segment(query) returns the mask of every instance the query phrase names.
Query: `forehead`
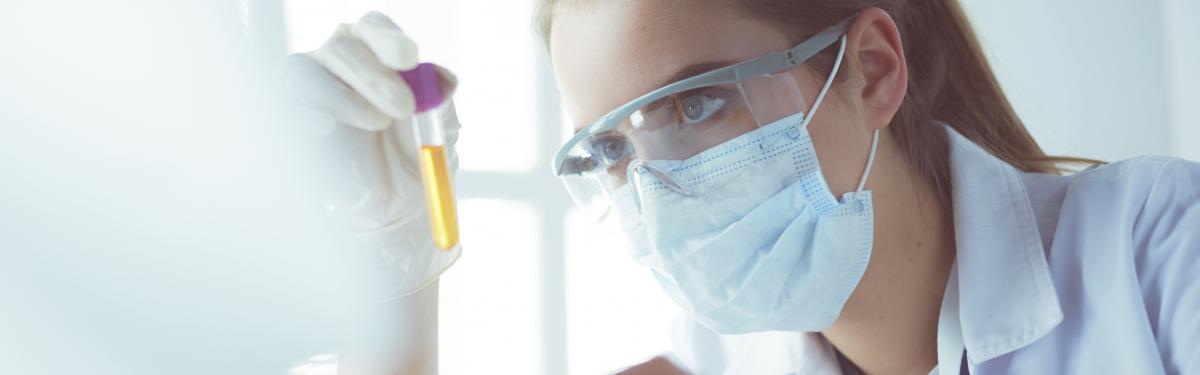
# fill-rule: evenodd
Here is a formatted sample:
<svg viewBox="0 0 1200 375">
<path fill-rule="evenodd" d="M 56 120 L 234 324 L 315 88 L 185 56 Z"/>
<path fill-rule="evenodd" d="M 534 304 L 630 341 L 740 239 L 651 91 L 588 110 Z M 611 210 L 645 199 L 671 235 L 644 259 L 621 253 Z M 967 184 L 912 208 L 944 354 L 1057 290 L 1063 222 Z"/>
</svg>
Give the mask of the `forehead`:
<svg viewBox="0 0 1200 375">
<path fill-rule="evenodd" d="M 551 29 L 550 51 L 559 85 L 563 93 L 565 104 L 576 126 L 583 126 L 618 106 L 656 88 L 680 70 L 692 65 L 713 62 L 737 62 L 789 47 L 789 41 L 783 33 L 765 23 L 742 17 L 715 1 L 697 0 L 575 0 L 560 4 Z"/>
</svg>

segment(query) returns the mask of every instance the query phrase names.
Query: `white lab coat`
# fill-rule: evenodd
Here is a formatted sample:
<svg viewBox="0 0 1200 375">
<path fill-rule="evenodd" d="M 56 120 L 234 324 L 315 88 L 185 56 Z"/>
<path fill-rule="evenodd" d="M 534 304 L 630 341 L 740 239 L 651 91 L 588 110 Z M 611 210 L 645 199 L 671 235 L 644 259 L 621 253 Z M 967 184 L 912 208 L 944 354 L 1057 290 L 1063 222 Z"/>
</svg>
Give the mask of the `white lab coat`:
<svg viewBox="0 0 1200 375">
<path fill-rule="evenodd" d="M 1200 164 L 1164 157 L 1142 157 L 1099 167 L 1069 176 L 1024 173 L 1006 164 L 949 128 L 957 257 L 942 305 L 938 336 L 938 360 L 944 364 L 930 374 L 959 374 L 965 349 L 970 374 L 1200 374 Z M 675 326 L 676 360 L 696 374 L 842 374 L 834 349 L 816 333 L 770 332 L 719 336 L 684 315 Z"/>
</svg>

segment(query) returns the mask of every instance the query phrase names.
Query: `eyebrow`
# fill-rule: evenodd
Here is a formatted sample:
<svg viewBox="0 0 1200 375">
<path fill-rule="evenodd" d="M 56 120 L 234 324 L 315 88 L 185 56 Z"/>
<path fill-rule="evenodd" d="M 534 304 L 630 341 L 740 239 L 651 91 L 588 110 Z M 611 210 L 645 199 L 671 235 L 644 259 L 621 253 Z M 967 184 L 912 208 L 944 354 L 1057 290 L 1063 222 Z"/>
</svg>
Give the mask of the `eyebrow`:
<svg viewBox="0 0 1200 375">
<path fill-rule="evenodd" d="M 713 70 L 734 64 L 734 61 L 711 61 L 688 65 L 678 70 L 667 79 L 655 86 L 655 90 L 666 86 L 695 76 Z M 591 124 L 590 122 L 574 129 L 576 134 Z"/>
</svg>

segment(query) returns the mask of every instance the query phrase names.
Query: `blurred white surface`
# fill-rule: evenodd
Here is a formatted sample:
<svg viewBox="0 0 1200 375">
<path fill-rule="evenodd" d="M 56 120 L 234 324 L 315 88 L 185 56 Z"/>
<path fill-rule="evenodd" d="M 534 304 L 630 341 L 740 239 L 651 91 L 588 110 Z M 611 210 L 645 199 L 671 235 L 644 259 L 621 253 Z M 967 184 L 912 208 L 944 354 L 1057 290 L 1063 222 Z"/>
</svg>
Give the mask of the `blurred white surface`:
<svg viewBox="0 0 1200 375">
<path fill-rule="evenodd" d="M 334 250 L 338 241 L 319 218 L 304 186 L 316 180 L 307 172 L 315 167 L 289 143 L 297 125 L 278 103 L 283 96 L 268 85 L 283 50 L 280 16 L 255 18 L 261 6 L 235 1 L 169 2 L 124 0 L 111 2 L 69 1 L 5 3 L 0 14 L 0 83 L 0 245 L 0 361 L 6 374 L 282 374 L 298 360 L 335 349 L 339 322 L 355 322 L 356 291 L 366 292 Z M 261 23 L 274 33 L 259 34 Z"/>
<path fill-rule="evenodd" d="M 528 374 L 542 373 L 542 325 L 539 250 L 542 246 L 538 218 L 527 203 L 510 200 L 470 198 L 462 200 L 462 229 L 465 255 L 441 280 L 442 297 L 439 320 L 440 370 L 443 374 L 475 374 L 501 372 Z"/>
</svg>

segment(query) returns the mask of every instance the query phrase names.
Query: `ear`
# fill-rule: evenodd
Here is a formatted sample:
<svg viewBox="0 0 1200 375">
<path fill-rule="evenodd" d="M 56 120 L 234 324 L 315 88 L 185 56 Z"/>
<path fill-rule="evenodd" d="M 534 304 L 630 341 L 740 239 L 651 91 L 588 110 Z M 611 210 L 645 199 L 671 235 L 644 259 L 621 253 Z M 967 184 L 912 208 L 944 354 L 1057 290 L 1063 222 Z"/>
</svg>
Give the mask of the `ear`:
<svg viewBox="0 0 1200 375">
<path fill-rule="evenodd" d="M 852 94 L 859 95 L 870 129 L 881 129 L 887 127 L 897 112 L 904 99 L 907 89 L 908 75 L 903 46 L 897 26 L 889 14 L 881 9 L 873 7 L 862 11 L 851 27 L 847 35 L 847 62 L 856 90 Z"/>
</svg>

